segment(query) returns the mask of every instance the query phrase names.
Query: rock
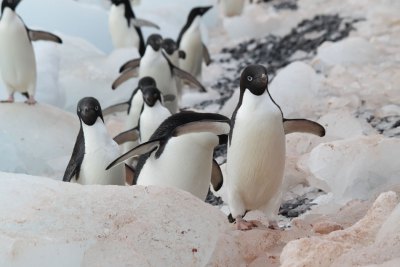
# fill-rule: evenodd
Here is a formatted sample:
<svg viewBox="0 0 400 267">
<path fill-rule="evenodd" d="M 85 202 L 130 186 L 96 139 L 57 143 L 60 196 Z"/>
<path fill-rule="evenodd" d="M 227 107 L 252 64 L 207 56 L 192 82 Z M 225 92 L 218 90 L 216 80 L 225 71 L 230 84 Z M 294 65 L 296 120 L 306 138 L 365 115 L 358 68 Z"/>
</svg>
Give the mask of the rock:
<svg viewBox="0 0 400 267">
<path fill-rule="evenodd" d="M 0 266 L 157 266 L 204 266 L 222 260 L 228 257 L 226 253 L 234 251 L 235 245 L 232 238 L 224 238 L 229 227 L 225 216 L 217 209 L 184 192 L 166 188 L 131 186 L 83 186 L 76 184 L 64 183 L 44 178 L 4 173 L 0 173 L 0 200 L 2 204 L 0 208 Z M 220 256 L 210 257 L 219 250 Z M 226 247 L 219 248 L 221 241 Z M 231 246 L 225 243 L 232 241 Z"/>
<path fill-rule="evenodd" d="M 319 234 L 328 234 L 335 231 L 339 230 L 343 230 L 343 226 L 333 222 L 323 221 L 325 222 L 319 222 L 313 226 L 314 233 L 315 232 Z"/>
<path fill-rule="evenodd" d="M 4 156 L 0 162 L 0 171 L 22 173 L 51 177 L 61 179 L 71 155 L 79 129 L 79 122 L 78 117 L 54 107 L 39 103 L 33 106 L 22 103 L 16 103 L 12 104 L 0 104 L 0 139 L 2 143 L 1 151 Z"/>
<path fill-rule="evenodd" d="M 400 206 L 398 196 L 393 192 L 388 192 L 380 195 L 363 218 L 352 226 L 346 229 L 333 232 L 327 235 L 308 237 L 292 241 L 287 244 L 282 251 L 280 259 L 282 267 L 289 266 L 293 267 L 300 266 L 316 267 L 317 266 L 363 266 L 369 264 L 375 264 L 384 263 L 397 258 L 400 252 L 400 246 L 398 241 L 400 237 L 399 225 L 398 223 Z M 380 238 L 385 237 L 384 241 Z M 381 235 L 382 231 L 385 234 Z"/>
<path fill-rule="evenodd" d="M 340 203 L 344 203 L 352 199 L 368 199 L 373 196 L 399 185 L 400 160 L 396 152 L 400 150 L 400 140 L 395 138 L 386 138 L 379 135 L 361 136 L 349 139 L 324 143 L 319 145 L 312 150 L 310 154 L 303 157 L 299 163 L 300 168 L 311 174 L 308 178 L 310 185 L 321 189 L 327 192 L 332 192 L 335 199 Z"/>
</svg>

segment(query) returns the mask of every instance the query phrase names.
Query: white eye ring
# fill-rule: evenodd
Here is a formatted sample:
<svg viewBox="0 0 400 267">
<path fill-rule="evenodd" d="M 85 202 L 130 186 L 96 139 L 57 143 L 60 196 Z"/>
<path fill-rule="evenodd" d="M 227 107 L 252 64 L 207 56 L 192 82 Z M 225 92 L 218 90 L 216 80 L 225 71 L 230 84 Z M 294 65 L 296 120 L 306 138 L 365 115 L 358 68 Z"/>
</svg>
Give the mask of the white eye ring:
<svg viewBox="0 0 400 267">
<path fill-rule="evenodd" d="M 253 79 L 253 77 L 249 76 L 247 76 L 247 80 L 251 82 Z"/>
<path fill-rule="evenodd" d="M 81 111 L 79 107 L 77 111 L 80 112 Z"/>
<path fill-rule="evenodd" d="M 95 111 L 99 111 L 97 110 L 99 109 L 97 105 L 95 108 Z"/>
</svg>

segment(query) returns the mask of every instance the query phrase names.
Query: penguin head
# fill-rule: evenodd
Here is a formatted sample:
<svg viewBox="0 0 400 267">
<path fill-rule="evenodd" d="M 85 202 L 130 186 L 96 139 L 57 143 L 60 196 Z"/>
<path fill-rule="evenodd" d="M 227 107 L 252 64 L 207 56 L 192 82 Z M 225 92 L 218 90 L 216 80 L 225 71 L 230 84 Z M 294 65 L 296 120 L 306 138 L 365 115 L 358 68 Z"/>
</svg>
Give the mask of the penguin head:
<svg viewBox="0 0 400 267">
<path fill-rule="evenodd" d="M 166 51 L 168 55 L 172 55 L 178 48 L 177 44 L 174 40 L 170 38 L 167 38 L 163 40 L 162 48 Z"/>
<path fill-rule="evenodd" d="M 267 70 L 264 66 L 260 65 L 248 65 L 244 70 L 241 75 L 240 83 L 240 87 L 241 91 L 243 91 L 247 89 L 253 94 L 258 96 L 263 94 L 267 89 L 268 85 L 268 79 Z"/>
<path fill-rule="evenodd" d="M 192 20 L 198 16 L 203 16 L 207 11 L 213 7 L 214 6 L 205 6 L 203 7 L 196 7 L 191 10 L 188 17 L 188 20 Z"/>
<path fill-rule="evenodd" d="M 21 1 L 22 0 L 3 0 L 2 2 L 1 11 L 3 12 L 6 7 L 8 7 L 14 11 L 15 11 L 16 8 Z"/>
<path fill-rule="evenodd" d="M 86 125 L 90 126 L 94 124 L 99 116 L 103 122 L 105 122 L 104 121 L 100 104 L 97 99 L 96 99 L 92 97 L 85 97 L 78 102 L 77 109 L 77 114 L 81 121 L 83 121 Z"/>
<path fill-rule="evenodd" d="M 163 43 L 163 39 L 161 35 L 157 34 L 152 34 L 148 37 L 147 41 L 147 45 L 150 45 L 153 49 L 155 51 L 159 51 L 161 48 Z"/>
<path fill-rule="evenodd" d="M 156 83 L 154 79 L 153 78 L 149 76 L 146 76 L 142 78 L 139 81 L 138 86 L 139 88 L 152 87 L 156 87 Z"/>
<path fill-rule="evenodd" d="M 144 87 L 146 88 L 142 88 L 141 90 L 143 94 L 143 99 L 146 104 L 151 107 L 153 107 L 156 103 L 158 101 L 162 102 L 161 101 L 161 92 L 155 87 Z"/>
</svg>

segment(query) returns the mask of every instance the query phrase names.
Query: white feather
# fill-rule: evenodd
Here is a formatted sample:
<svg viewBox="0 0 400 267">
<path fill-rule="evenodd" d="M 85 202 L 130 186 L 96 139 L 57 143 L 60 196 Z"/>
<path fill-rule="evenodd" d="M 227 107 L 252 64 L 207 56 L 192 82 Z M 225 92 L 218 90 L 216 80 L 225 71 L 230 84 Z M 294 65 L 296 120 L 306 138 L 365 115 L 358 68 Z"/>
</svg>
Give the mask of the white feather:
<svg viewBox="0 0 400 267">
<path fill-rule="evenodd" d="M 171 114 L 168 109 L 163 106 L 160 102 L 161 101 L 157 101 L 153 107 L 149 107 L 149 106 L 145 104 L 142 113 L 140 117 L 140 135 L 141 143 L 143 143 L 149 140 L 151 136 L 164 120 L 168 118 Z"/>
<path fill-rule="evenodd" d="M 109 29 L 114 47 L 116 48 L 135 47 L 139 49 L 140 43 L 140 39 L 138 34 L 132 23 L 131 23 L 129 27 L 127 21 L 124 15 L 125 11 L 125 8 L 123 4 L 117 5 L 119 6 L 113 5 L 111 6 L 109 14 Z"/>
<path fill-rule="evenodd" d="M 32 45 L 28 37 L 27 31 L 23 22 L 14 11 L 9 8 L 5 8 L 0 21 L 0 65 L 1 75 L 4 82 L 10 95 L 16 92 L 28 92 L 30 96 L 34 96 L 36 87 L 36 64 L 34 52 Z"/>
<path fill-rule="evenodd" d="M 272 101 L 267 92 L 260 96 L 256 96 L 245 90 L 242 104 L 237 113 L 233 131 L 232 140 L 228 149 L 227 160 L 227 176 L 226 181 L 228 196 L 228 202 L 233 217 L 244 214 L 246 210 L 263 209 L 278 193 L 282 182 L 285 163 L 285 138 L 281 113 L 279 109 Z"/>
</svg>

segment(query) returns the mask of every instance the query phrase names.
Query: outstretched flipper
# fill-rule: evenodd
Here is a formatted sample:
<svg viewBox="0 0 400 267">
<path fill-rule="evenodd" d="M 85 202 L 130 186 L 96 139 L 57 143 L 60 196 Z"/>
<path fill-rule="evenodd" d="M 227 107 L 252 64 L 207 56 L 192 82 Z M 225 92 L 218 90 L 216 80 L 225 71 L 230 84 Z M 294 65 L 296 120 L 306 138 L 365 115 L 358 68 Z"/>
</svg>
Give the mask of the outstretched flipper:
<svg viewBox="0 0 400 267">
<path fill-rule="evenodd" d="M 127 164 L 125 164 L 125 170 L 126 176 L 126 180 L 125 180 L 128 185 L 136 185 L 136 181 L 137 182 L 135 178 L 135 171 L 132 167 Z"/>
<path fill-rule="evenodd" d="M 304 119 L 287 119 L 283 118 L 283 123 L 285 134 L 288 134 L 296 132 L 308 133 L 316 135 L 322 137 L 325 135 L 325 130 L 323 126 L 316 122 L 310 120 Z"/>
<path fill-rule="evenodd" d="M 112 89 L 114 90 L 120 86 L 123 83 L 132 78 L 137 77 L 138 77 L 138 73 L 136 69 L 130 69 L 126 71 L 125 71 L 114 81 L 112 85 Z"/>
<path fill-rule="evenodd" d="M 29 34 L 29 37 L 31 41 L 40 41 L 38 40 L 50 41 L 62 44 L 62 39 L 56 35 L 53 34 L 48 32 L 43 31 L 39 31 L 35 30 L 27 29 Z"/>
<path fill-rule="evenodd" d="M 203 58 L 205 62 L 205 63 L 207 66 L 211 64 L 212 62 L 208 49 L 204 43 L 202 43 L 203 49 Z"/>
<path fill-rule="evenodd" d="M 140 60 L 142 59 L 138 58 L 136 59 L 130 60 L 125 63 L 120 67 L 119 71 L 120 73 L 128 69 L 135 69 L 139 67 L 140 65 Z"/>
<path fill-rule="evenodd" d="M 147 20 L 143 19 L 142 19 L 135 18 L 131 20 L 132 25 L 136 27 L 151 27 L 155 28 L 159 30 L 161 28 L 156 24 Z"/>
<path fill-rule="evenodd" d="M 117 104 L 116 104 L 106 108 L 102 111 L 103 115 L 103 116 L 107 116 L 114 113 L 123 112 L 129 112 L 130 106 L 130 102 L 125 102 Z"/>
<path fill-rule="evenodd" d="M 154 141 L 149 141 L 140 145 L 136 147 L 119 157 L 111 163 L 110 164 L 106 169 L 107 170 L 111 168 L 116 165 L 117 165 L 130 158 L 154 151 L 155 150 L 160 146 L 160 140 L 152 140 Z"/>
<path fill-rule="evenodd" d="M 138 140 L 139 138 L 139 131 L 137 127 L 134 128 L 121 133 L 114 137 L 114 141 L 118 144 L 120 145 L 126 142 L 134 142 Z"/>
<path fill-rule="evenodd" d="M 223 176 L 222 172 L 218 163 L 213 159 L 212 169 L 211 178 L 211 183 L 213 187 L 214 190 L 217 191 L 222 187 L 223 183 Z"/>
<path fill-rule="evenodd" d="M 208 132 L 213 133 L 217 135 L 223 135 L 229 133 L 230 129 L 230 121 L 228 120 L 198 120 L 200 121 L 195 121 L 184 124 L 177 127 L 175 129 L 171 135 L 176 137 L 185 134 L 193 133 Z"/>
<path fill-rule="evenodd" d="M 194 86 L 199 88 L 201 92 L 207 92 L 207 91 L 201 83 L 193 76 L 189 73 L 175 66 L 173 66 L 173 71 L 174 75 L 175 75 L 181 79 Z"/>
</svg>

